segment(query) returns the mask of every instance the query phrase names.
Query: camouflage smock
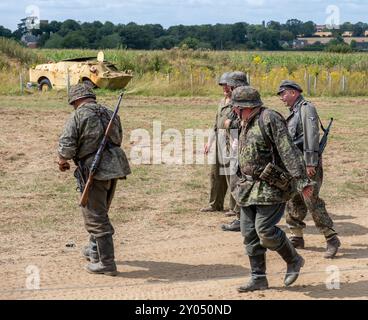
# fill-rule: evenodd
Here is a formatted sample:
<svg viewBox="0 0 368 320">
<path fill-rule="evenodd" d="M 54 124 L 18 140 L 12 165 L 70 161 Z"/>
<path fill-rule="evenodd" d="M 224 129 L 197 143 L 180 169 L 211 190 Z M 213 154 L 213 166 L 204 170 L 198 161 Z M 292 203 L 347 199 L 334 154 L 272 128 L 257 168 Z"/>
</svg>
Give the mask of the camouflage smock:
<svg viewBox="0 0 368 320">
<path fill-rule="evenodd" d="M 85 165 L 90 167 L 93 161 L 95 153 L 98 148 L 113 112 L 101 105 L 94 102 L 88 102 L 80 106 L 73 112 L 68 120 L 60 137 L 58 151 L 59 155 L 68 160 L 73 158 L 85 160 Z M 99 167 L 94 178 L 97 180 L 107 180 L 124 177 L 131 173 L 130 167 L 125 153 L 120 147 L 122 142 L 123 134 L 122 128 L 119 116 L 118 115 L 113 124 L 107 146 L 103 153 Z"/>
<path fill-rule="evenodd" d="M 269 162 L 273 162 L 272 152 L 263 137 L 259 124 L 259 114 L 247 125 L 242 124 L 241 132 L 239 138 L 239 165 L 242 177 L 238 184 L 237 201 L 240 206 L 261 205 L 269 205 L 286 202 L 295 190 L 302 191 L 305 186 L 310 185 L 310 182 L 307 176 L 302 154 L 293 143 L 289 135 L 285 121 L 282 116 L 273 110 L 265 109 L 263 116 L 264 125 L 266 134 L 270 137 L 277 149 L 279 156 L 276 164 L 282 168 L 287 170 L 294 179 L 293 188 L 286 192 L 274 186 L 269 185 L 267 182 L 259 180 L 259 176 Z M 253 177 L 250 179 L 245 177 Z"/>
</svg>

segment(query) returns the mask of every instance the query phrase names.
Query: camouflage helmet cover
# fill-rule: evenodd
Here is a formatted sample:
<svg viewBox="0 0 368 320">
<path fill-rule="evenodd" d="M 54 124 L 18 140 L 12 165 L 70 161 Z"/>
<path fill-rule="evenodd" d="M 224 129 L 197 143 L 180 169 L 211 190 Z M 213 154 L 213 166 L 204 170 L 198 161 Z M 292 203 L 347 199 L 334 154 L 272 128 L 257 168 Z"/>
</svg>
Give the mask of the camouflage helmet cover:
<svg viewBox="0 0 368 320">
<path fill-rule="evenodd" d="M 68 99 L 68 103 L 71 104 L 72 104 L 77 100 L 84 98 L 91 98 L 96 99 L 96 95 L 95 94 L 90 87 L 87 86 L 83 84 L 76 84 L 78 85 L 71 86 L 69 90 Z"/>
<path fill-rule="evenodd" d="M 249 85 L 246 74 L 244 72 L 238 71 L 234 71 L 229 74 L 229 80 L 228 85 L 232 87 L 248 86 Z"/>
<path fill-rule="evenodd" d="M 229 76 L 231 72 L 227 72 L 223 73 L 219 79 L 218 83 L 221 87 L 221 85 L 226 85 L 228 84 Z"/>
<path fill-rule="evenodd" d="M 302 88 L 294 81 L 290 80 L 283 80 L 280 85 L 278 90 L 277 95 L 279 95 L 283 92 L 288 89 L 291 89 L 299 91 L 301 93 L 303 92 Z"/>
<path fill-rule="evenodd" d="M 246 108 L 244 107 L 252 108 L 257 107 L 263 105 L 259 92 L 254 88 L 249 86 L 240 86 L 235 89 L 232 93 L 232 105 L 235 107 Z"/>
</svg>

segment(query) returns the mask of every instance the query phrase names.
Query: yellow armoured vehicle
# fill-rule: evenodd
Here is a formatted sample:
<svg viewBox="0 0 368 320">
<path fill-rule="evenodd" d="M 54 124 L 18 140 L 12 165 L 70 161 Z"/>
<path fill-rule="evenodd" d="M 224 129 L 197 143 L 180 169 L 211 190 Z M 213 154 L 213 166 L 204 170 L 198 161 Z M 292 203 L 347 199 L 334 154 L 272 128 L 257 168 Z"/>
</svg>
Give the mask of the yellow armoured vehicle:
<svg viewBox="0 0 368 320">
<path fill-rule="evenodd" d="M 30 85 L 35 85 L 42 91 L 47 91 L 51 89 L 61 89 L 65 88 L 69 85 L 73 85 L 82 82 L 93 87 L 112 89 L 123 89 L 129 82 L 133 76 L 131 71 L 119 71 L 114 64 L 104 60 L 104 56 L 103 52 L 99 52 L 97 58 L 95 57 L 68 59 L 55 63 L 42 64 L 30 69 Z"/>
</svg>

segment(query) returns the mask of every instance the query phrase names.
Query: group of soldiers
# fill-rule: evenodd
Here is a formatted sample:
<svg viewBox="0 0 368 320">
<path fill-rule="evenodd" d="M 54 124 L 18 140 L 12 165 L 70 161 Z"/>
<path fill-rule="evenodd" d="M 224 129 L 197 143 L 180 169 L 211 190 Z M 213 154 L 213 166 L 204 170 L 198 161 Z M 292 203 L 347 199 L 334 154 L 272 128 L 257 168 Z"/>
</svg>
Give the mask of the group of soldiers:
<svg viewBox="0 0 368 320">
<path fill-rule="evenodd" d="M 334 258 L 341 244 L 333 225 L 333 221 L 327 212 L 324 201 L 318 196 L 323 179 L 322 155 L 320 151 L 319 117 L 313 104 L 303 98 L 301 86 L 290 80 L 281 81 L 277 94 L 289 109 L 290 113 L 286 120 L 281 114 L 264 106 L 258 91 L 249 85 L 245 73 L 237 71 L 224 73 L 220 78 L 218 83 L 223 89 L 224 97 L 221 101 L 217 112 L 214 133 L 205 148 L 205 154 L 216 142 L 216 163 L 211 167 L 210 178 L 210 194 L 209 205 L 199 211 L 204 212 L 223 211 L 226 191 L 230 189 L 230 198 L 229 211 L 224 214 L 228 216 L 236 215 L 237 219 L 229 224 L 222 225 L 223 231 L 241 231 L 251 268 L 251 277 L 249 283 L 238 288 L 239 292 L 267 289 L 265 251 L 269 249 L 277 252 L 287 264 L 285 286 L 291 285 L 297 278 L 305 260 L 295 250 L 305 248 L 303 230 L 306 226 L 304 220 L 309 210 L 317 228 L 325 236 L 327 245 L 324 258 Z M 287 224 L 291 234 L 290 238 L 277 226 L 285 211 Z M 237 156 L 237 172 L 228 169 L 230 163 L 223 160 L 230 159 L 233 151 Z M 226 135 L 225 144 L 222 142 L 221 131 Z M 236 128 L 238 135 L 230 134 Z"/>
<path fill-rule="evenodd" d="M 216 146 L 216 162 L 211 169 L 211 185 L 209 206 L 200 211 L 205 212 L 223 211 L 226 191 L 230 189 L 230 209 L 225 215 L 238 217 L 232 224 L 222 226 L 225 231 L 241 231 L 251 268 L 250 282 L 238 288 L 239 293 L 268 288 L 265 253 L 267 249 L 277 251 L 287 264 L 285 279 L 285 285 L 291 285 L 297 278 L 305 260 L 297 253 L 296 248 L 304 248 L 303 230 L 305 226 L 304 219 L 309 210 L 317 227 L 325 235 L 327 242 L 326 258 L 333 258 L 341 244 L 333 227 L 333 223 L 326 210 L 324 202 L 319 196 L 323 176 L 322 165 L 322 158 L 319 152 L 319 119 L 315 107 L 303 98 L 300 86 L 291 81 L 283 81 L 277 93 L 282 101 L 290 108 L 290 115 L 286 120 L 279 113 L 264 106 L 258 91 L 249 85 L 245 73 L 237 71 L 224 73 L 218 82 L 223 89 L 224 97 L 220 102 L 213 133 L 205 147 L 205 153 L 209 153 L 212 147 Z M 81 207 L 86 229 L 89 235 L 88 245 L 83 249 L 83 256 L 90 262 L 86 267 L 87 271 L 94 274 L 117 275 L 117 270 L 115 260 L 113 239 L 114 229 L 107 214 L 114 195 L 118 179 L 125 179 L 131 172 L 127 158 L 121 147 L 123 135 L 120 119 L 118 115 L 112 122 L 112 128 L 106 147 L 89 193 L 86 205 Z M 82 84 L 70 87 L 68 102 L 75 108 L 64 128 L 59 140 L 58 155 L 58 164 L 61 171 L 70 170 L 69 160 L 73 160 L 77 168 L 74 174 L 79 181 L 78 186 L 83 189 L 80 179 L 85 181 L 101 141 L 112 116 L 112 111 L 97 102 L 95 94 L 91 88 Z M 289 239 L 277 225 L 284 213 L 286 207 L 286 220 L 292 235 Z M 235 171 L 229 163 L 228 159 L 235 160 Z"/>
</svg>

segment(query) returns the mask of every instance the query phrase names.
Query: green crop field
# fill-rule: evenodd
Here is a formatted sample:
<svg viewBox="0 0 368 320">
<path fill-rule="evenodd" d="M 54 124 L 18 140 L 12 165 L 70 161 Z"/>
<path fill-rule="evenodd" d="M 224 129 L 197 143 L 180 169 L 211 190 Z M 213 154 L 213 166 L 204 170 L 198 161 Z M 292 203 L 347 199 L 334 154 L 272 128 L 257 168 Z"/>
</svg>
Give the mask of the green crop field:
<svg viewBox="0 0 368 320">
<path fill-rule="evenodd" d="M 217 79 L 223 72 L 231 70 L 240 70 L 247 73 L 251 84 L 261 90 L 262 94 L 273 95 L 280 81 L 287 78 L 299 82 L 309 96 L 366 96 L 368 91 L 368 53 L 356 53 L 344 54 L 321 52 L 261 52 L 231 51 L 198 51 L 177 49 L 156 51 L 142 51 L 117 49 L 115 50 L 105 50 L 105 59 L 116 64 L 120 70 L 130 70 L 134 71 L 134 77 L 128 87 L 132 94 L 150 96 L 215 96 L 218 92 Z M 70 58 L 97 56 L 97 50 L 61 49 L 43 49 L 33 50 L 24 48 L 12 41 L 2 39 L 0 43 L 0 79 L 5 85 L 0 88 L 0 93 L 5 94 L 9 93 L 17 95 L 20 91 L 20 73 L 24 82 L 27 81 L 29 67 L 38 63 L 45 63 Z"/>
</svg>

